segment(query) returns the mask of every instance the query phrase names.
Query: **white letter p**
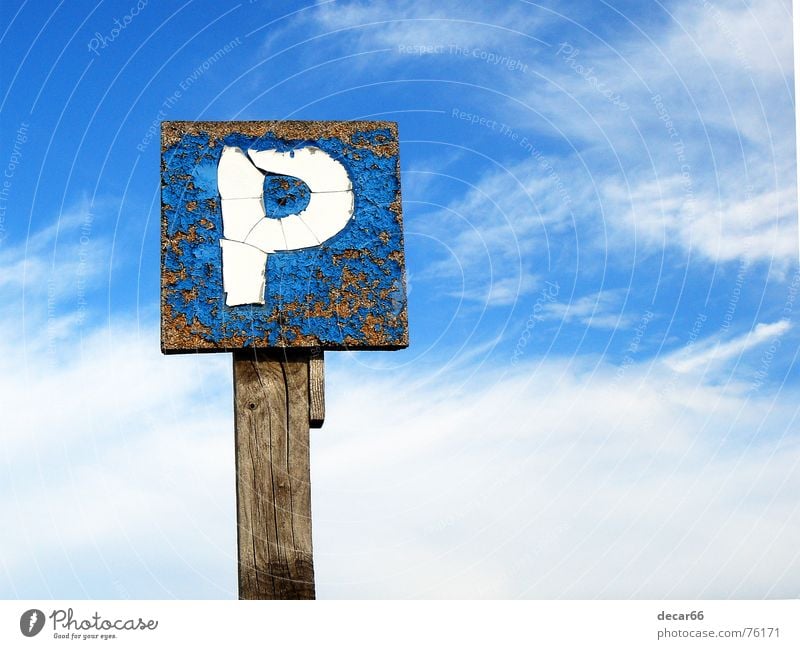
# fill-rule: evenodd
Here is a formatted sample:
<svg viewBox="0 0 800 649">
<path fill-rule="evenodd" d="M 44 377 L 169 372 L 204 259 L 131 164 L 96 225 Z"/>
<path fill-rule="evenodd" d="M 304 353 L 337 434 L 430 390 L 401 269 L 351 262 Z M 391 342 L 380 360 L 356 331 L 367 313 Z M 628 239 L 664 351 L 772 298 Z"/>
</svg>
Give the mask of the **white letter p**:
<svg viewBox="0 0 800 649">
<path fill-rule="evenodd" d="M 266 262 L 269 253 L 302 249 L 319 246 L 343 229 L 353 215 L 354 199 L 352 184 L 344 166 L 318 147 L 308 146 L 293 151 L 281 152 L 274 149 L 242 151 L 239 147 L 224 146 L 218 168 L 218 183 L 223 221 L 223 235 L 221 239 L 223 284 L 227 305 L 263 304 L 266 285 Z M 265 173 L 293 176 L 303 180 L 311 192 L 309 202 L 303 211 L 278 219 L 266 217 L 263 197 Z"/>
</svg>

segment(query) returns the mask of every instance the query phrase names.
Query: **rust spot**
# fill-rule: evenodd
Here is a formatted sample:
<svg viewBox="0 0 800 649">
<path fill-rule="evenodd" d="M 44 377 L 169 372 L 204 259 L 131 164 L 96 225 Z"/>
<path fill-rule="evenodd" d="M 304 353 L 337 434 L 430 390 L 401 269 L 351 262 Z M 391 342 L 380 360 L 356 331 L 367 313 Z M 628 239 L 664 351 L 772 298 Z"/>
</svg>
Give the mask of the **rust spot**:
<svg viewBox="0 0 800 649">
<path fill-rule="evenodd" d="M 316 347 L 320 346 L 321 343 L 318 337 L 314 335 L 309 335 L 299 334 L 298 328 L 294 328 L 290 331 L 294 334 L 294 340 L 293 344 L 296 346 L 299 345 L 301 346 Z"/>
<path fill-rule="evenodd" d="M 205 326 L 200 322 L 196 316 L 192 319 L 191 328 L 192 332 L 204 334 L 208 336 L 212 336 L 212 332 L 210 328 Z"/>
<path fill-rule="evenodd" d="M 337 265 L 344 259 L 348 259 L 353 260 L 361 258 L 362 251 L 351 249 L 347 249 L 341 253 L 332 255 L 332 260 L 335 265 Z"/>
<path fill-rule="evenodd" d="M 235 334 L 220 340 L 219 345 L 225 349 L 236 349 L 245 347 L 245 343 L 247 339 L 247 336 L 243 334 Z M 253 346 L 259 346 L 258 342 Z M 264 346 L 262 341 L 262 346 Z"/>
<path fill-rule="evenodd" d="M 195 318 L 190 325 L 183 314 L 173 314 L 172 309 L 162 296 L 162 349 L 192 348 L 197 349 L 211 349 L 216 346 L 204 339 L 201 334 L 210 335 L 210 331 Z"/>
<path fill-rule="evenodd" d="M 191 200 L 186 203 L 186 209 L 189 211 L 193 211 L 197 209 L 198 205 L 197 201 L 195 200 Z"/>
<path fill-rule="evenodd" d="M 395 200 L 389 205 L 389 210 L 395 214 L 397 219 L 400 219 L 402 214 L 402 202 L 401 197 L 400 190 L 398 189 Z"/>
<path fill-rule="evenodd" d="M 187 279 L 187 274 L 185 268 L 181 267 L 179 273 L 165 269 L 162 272 L 163 285 L 168 286 L 176 284 L 180 281 Z"/>
<path fill-rule="evenodd" d="M 382 243 L 386 244 L 388 243 L 390 239 L 390 235 L 386 231 L 382 231 L 379 235 L 379 237 L 382 242 Z"/>
<path fill-rule="evenodd" d="M 198 221 L 199 226 L 200 225 L 207 230 L 214 230 L 215 226 L 213 222 L 208 219 L 204 218 L 203 218 Z"/>
<path fill-rule="evenodd" d="M 270 132 L 280 139 L 291 140 L 303 140 L 334 137 L 349 143 L 356 148 L 367 149 L 379 156 L 386 157 L 397 155 L 398 151 L 397 123 L 388 121 L 303 121 L 289 120 L 285 121 L 241 121 L 237 122 L 193 121 L 162 121 L 161 132 L 162 151 L 166 150 L 178 143 L 184 135 L 208 134 L 211 147 L 217 146 L 216 140 L 221 139 L 232 133 L 237 133 L 254 137 L 261 137 Z M 378 129 L 387 129 L 393 137 L 388 141 L 385 137 L 377 136 L 372 143 L 359 135 Z"/>
<path fill-rule="evenodd" d="M 181 293 L 185 301 L 189 302 L 197 299 L 198 295 L 197 287 L 194 288 L 181 290 Z"/>
<path fill-rule="evenodd" d="M 283 314 L 301 311 L 303 307 L 297 302 L 292 302 L 284 303 L 281 310 Z"/>
<path fill-rule="evenodd" d="M 341 301 L 334 304 L 334 311 L 339 318 L 343 319 L 347 319 L 351 316 L 353 312 L 352 303 L 347 301 Z"/>
<path fill-rule="evenodd" d="M 187 232 L 177 231 L 168 242 L 174 253 L 179 257 L 182 253 L 180 246 L 181 241 L 186 241 L 193 243 L 201 239 L 197 232 L 197 224 L 191 224 Z"/>
<path fill-rule="evenodd" d="M 342 284 L 344 288 L 351 288 L 359 289 L 367 284 L 367 278 L 366 273 L 362 272 L 357 274 L 353 273 L 348 267 L 344 267 L 342 273 Z"/>
</svg>

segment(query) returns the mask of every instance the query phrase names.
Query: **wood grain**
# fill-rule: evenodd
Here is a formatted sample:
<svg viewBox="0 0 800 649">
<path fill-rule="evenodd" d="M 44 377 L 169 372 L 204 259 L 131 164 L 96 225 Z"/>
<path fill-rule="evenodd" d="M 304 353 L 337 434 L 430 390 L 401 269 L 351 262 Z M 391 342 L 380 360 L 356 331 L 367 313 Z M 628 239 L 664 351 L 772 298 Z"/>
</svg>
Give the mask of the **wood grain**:
<svg viewBox="0 0 800 649">
<path fill-rule="evenodd" d="M 309 424 L 311 428 L 321 428 L 324 422 L 325 416 L 324 381 L 324 351 L 319 348 L 313 348 L 311 352 L 309 364 Z"/>
<path fill-rule="evenodd" d="M 239 566 L 239 599 L 315 599 L 311 528 L 309 431 L 309 351 L 264 351 L 244 350 L 233 353 Z"/>
</svg>

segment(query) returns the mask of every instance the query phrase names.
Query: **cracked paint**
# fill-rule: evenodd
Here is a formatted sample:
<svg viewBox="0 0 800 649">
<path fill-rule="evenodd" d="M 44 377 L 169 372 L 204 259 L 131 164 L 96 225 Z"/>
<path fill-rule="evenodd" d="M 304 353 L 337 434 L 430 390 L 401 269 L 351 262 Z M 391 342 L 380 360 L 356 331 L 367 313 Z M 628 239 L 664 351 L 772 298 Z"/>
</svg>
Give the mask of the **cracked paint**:
<svg viewBox="0 0 800 649">
<path fill-rule="evenodd" d="M 408 345 L 398 147 L 396 124 L 389 122 L 165 122 L 162 127 L 162 350 L 166 353 L 231 350 L 246 347 L 321 347 L 325 349 L 399 349 Z M 224 231 L 216 170 L 224 147 L 261 150 L 291 151 L 315 146 L 342 164 L 353 184 L 353 215 L 345 227 L 321 245 L 301 250 L 269 253 L 264 304 L 226 305 L 222 282 L 220 240 Z M 264 201 L 269 219 L 300 211 L 309 198 L 309 187 L 291 176 L 273 175 L 264 180 Z"/>
</svg>

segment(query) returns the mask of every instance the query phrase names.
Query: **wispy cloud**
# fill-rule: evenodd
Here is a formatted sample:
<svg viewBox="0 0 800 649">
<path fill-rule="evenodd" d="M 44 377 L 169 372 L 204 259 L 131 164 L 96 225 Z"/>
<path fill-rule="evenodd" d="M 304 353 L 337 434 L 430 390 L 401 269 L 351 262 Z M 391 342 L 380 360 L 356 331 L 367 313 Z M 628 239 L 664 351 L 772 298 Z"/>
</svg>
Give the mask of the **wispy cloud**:
<svg viewBox="0 0 800 649">
<path fill-rule="evenodd" d="M 323 5 L 319 10 L 304 14 L 303 19 L 315 23 L 321 30 L 348 30 L 350 44 L 354 41 L 362 48 L 369 49 L 380 47 L 388 48 L 398 55 L 435 56 L 437 46 L 461 45 L 472 48 L 480 46 L 500 46 L 511 37 L 523 37 L 529 47 L 538 40 L 531 36 L 546 19 L 544 14 L 527 11 L 522 6 L 508 5 L 488 11 L 476 10 L 459 2 L 419 2 L 412 0 L 404 0 L 388 5 L 380 5 L 370 2 L 354 2 Z"/>
<path fill-rule="evenodd" d="M 68 321 L 63 322 L 63 342 L 51 353 L 41 310 L 29 307 L 28 326 L 39 333 L 20 343 L 16 322 L 1 322 L 0 391 L 8 405 L 3 412 L 2 454 L 5 468 L 0 479 L 0 514 L 14 525 L 14 534 L 2 536 L 0 555 L 5 574 L 0 591 L 4 597 L 43 597 L 65 592 L 81 593 L 87 597 L 226 597 L 235 594 L 235 569 L 231 555 L 235 547 L 232 419 L 230 415 L 230 363 L 226 357 L 162 357 L 159 348 L 156 323 L 121 320 L 112 328 Z M 134 579 L 122 566 L 136 563 L 146 580 Z M 58 568 L 58 563 L 72 566 L 72 572 Z"/>
<path fill-rule="evenodd" d="M 753 195 L 744 195 L 745 189 L 740 187 L 727 189 L 725 195 L 716 196 L 709 194 L 699 196 L 691 192 L 687 195 L 685 179 L 676 176 L 645 182 L 626 189 L 617 181 L 609 181 L 604 188 L 604 195 L 618 217 L 616 224 L 635 234 L 638 241 L 646 246 L 662 247 L 678 245 L 690 254 L 697 254 L 713 262 L 744 260 L 752 262 L 772 262 L 783 266 L 794 260 L 797 254 L 796 225 L 797 216 L 795 190 L 792 186 Z"/>
<path fill-rule="evenodd" d="M 713 263 L 743 259 L 783 266 L 797 259 L 797 212 L 795 182 L 794 116 L 791 86 L 792 52 L 786 3 L 758 2 L 747 6 L 723 8 L 685 2 L 656 29 L 640 30 L 634 25 L 613 45 L 585 35 L 575 41 L 554 43 L 537 57 L 530 72 L 494 76 L 492 88 L 500 89 L 496 102 L 479 117 L 504 123 L 511 130 L 488 129 L 500 143 L 512 135 L 517 146 L 504 149 L 505 169 L 486 171 L 483 179 L 450 206 L 461 214 L 487 215 L 488 198 L 504 207 L 520 247 L 529 248 L 543 223 L 551 222 L 530 208 L 534 198 L 539 206 L 548 199 L 551 216 L 561 220 L 574 218 L 584 234 L 594 234 L 594 247 L 626 248 L 635 242 L 641 251 L 669 250 L 677 263 L 688 254 Z M 548 159 L 509 163 L 532 153 L 518 144 L 524 137 L 531 145 L 545 138 L 557 138 L 561 146 L 548 148 Z M 555 179 L 566 188 L 570 204 L 560 204 Z M 623 111 L 603 94 L 610 90 L 626 104 Z M 504 235 L 503 222 L 497 221 L 494 234 Z M 595 227 L 601 219 L 606 229 Z"/>
<path fill-rule="evenodd" d="M 673 377 L 666 365 L 636 364 L 625 367 L 624 389 L 616 367 L 581 359 L 535 358 L 510 370 L 487 363 L 478 374 L 461 366 L 431 372 L 366 369 L 353 354 L 330 359 L 326 427 L 313 433 L 314 525 L 318 590 L 321 597 L 788 597 L 800 575 L 800 559 L 792 533 L 798 522 L 794 503 L 800 479 L 797 443 L 789 423 L 797 414 L 797 395 L 792 391 L 747 400 L 735 391 L 685 372 Z M 99 329 L 83 343 L 83 352 L 63 367 L 30 367 L 22 380 L 9 378 L 1 389 L 20 406 L 7 421 L 4 449 L 8 469 L 0 482 L 0 512 L 16 531 L 2 541 L 7 596 L 43 597 L 54 587 L 35 568 L 67 560 L 81 577 L 70 585 L 91 597 L 145 596 L 232 597 L 235 591 L 235 521 L 230 365 L 224 356 L 161 357 L 151 323 L 139 323 L 150 334 L 131 336 L 132 323 L 121 323 L 117 329 Z M 8 342 L 3 346 L 3 377 L 27 363 Z M 130 561 L 134 556 L 141 577 L 117 576 L 114 566 Z M 761 340 L 774 326 L 754 334 Z"/>
<path fill-rule="evenodd" d="M 566 302 L 560 301 L 554 301 L 545 303 L 539 315 L 543 319 L 574 323 L 578 323 L 587 327 L 607 329 L 626 328 L 634 322 L 639 317 L 624 313 L 623 308 L 625 293 L 620 290 L 608 290 L 585 296 L 576 298 Z"/>
<path fill-rule="evenodd" d="M 747 402 L 733 391 L 683 375 L 675 377 L 665 365 L 637 364 L 627 367 L 623 385 L 614 366 L 553 358 L 527 363 L 510 372 L 488 369 L 464 382 L 461 392 L 449 390 L 457 377 L 437 377 L 436 382 L 416 386 L 389 372 L 355 392 L 349 387 L 358 367 L 338 368 L 325 434 L 315 439 L 316 548 L 328 548 L 320 569 L 320 592 L 326 596 L 439 597 L 789 597 L 800 572 L 800 557 L 791 536 L 798 520 L 792 504 L 800 479 L 796 439 L 788 424 L 797 412 L 795 395 L 785 392 L 774 402 L 762 397 Z M 747 439 L 745 446 L 730 441 Z"/>
<path fill-rule="evenodd" d="M 797 259 L 797 208 L 796 204 L 791 32 L 786 26 L 790 18 L 789 3 L 762 1 L 734 7 L 721 7 L 708 3 L 682 3 L 657 31 L 634 30 L 614 46 L 589 39 L 558 45 L 544 73 L 546 81 L 527 92 L 525 102 L 557 123 L 562 134 L 587 160 L 599 190 L 598 200 L 617 244 L 635 239 L 641 248 L 669 249 L 698 256 L 713 263 L 744 259 L 783 266 Z M 611 89 L 625 101 L 626 111 L 621 111 L 598 93 L 598 84 Z M 527 114 L 518 108 L 520 124 Z"/>
<path fill-rule="evenodd" d="M 557 172 L 536 158 L 530 158 L 512 166 L 485 173 L 474 185 L 464 180 L 457 183 L 467 189 L 446 207 L 414 220 L 413 225 L 427 236 L 441 242 L 446 253 L 430 258 L 424 273 L 429 276 L 456 278 L 464 285 L 457 295 L 490 306 L 504 306 L 514 304 L 519 298 L 534 292 L 541 283 L 541 276 L 547 272 L 552 252 L 548 238 L 569 230 L 574 219 L 571 201 Z"/>
<path fill-rule="evenodd" d="M 105 201 L 92 206 L 84 199 L 73 204 L 46 225 L 33 230 L 24 240 L 5 245 L 0 252 L 0 286 L 10 290 L 24 290 L 29 297 L 62 296 L 78 284 L 85 290 L 96 282 L 109 267 L 109 240 L 105 234 L 99 234 L 96 222 L 109 206 Z"/>
<path fill-rule="evenodd" d="M 739 358 L 747 351 L 768 341 L 780 338 L 792 328 L 791 322 L 787 320 L 782 320 L 772 323 L 759 323 L 751 331 L 730 340 L 724 341 L 718 337 L 706 341 L 688 351 L 683 350 L 665 358 L 664 362 L 676 372 L 685 373 L 707 368 L 710 364 L 719 363 L 732 359 Z"/>
</svg>

